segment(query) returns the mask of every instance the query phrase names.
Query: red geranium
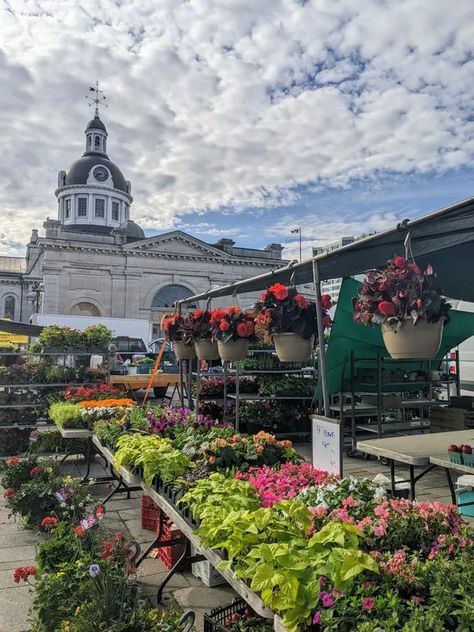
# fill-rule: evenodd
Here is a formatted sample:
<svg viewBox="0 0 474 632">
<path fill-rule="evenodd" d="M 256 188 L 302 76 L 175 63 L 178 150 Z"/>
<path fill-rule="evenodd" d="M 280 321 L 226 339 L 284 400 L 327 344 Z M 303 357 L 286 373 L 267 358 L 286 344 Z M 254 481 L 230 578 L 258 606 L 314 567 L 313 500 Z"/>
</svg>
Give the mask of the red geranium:
<svg viewBox="0 0 474 632">
<path fill-rule="evenodd" d="M 6 464 L 9 465 L 15 465 L 19 463 L 20 461 L 20 457 L 18 456 L 11 456 L 6 460 Z"/>
<path fill-rule="evenodd" d="M 308 300 L 302 295 L 301 294 L 297 294 L 294 299 L 300 308 L 301 309 L 308 309 L 310 304 Z"/>
<path fill-rule="evenodd" d="M 242 338 L 247 338 L 253 335 L 255 331 L 255 324 L 251 321 L 246 321 L 248 322 L 239 323 L 237 326 L 237 331 L 238 335 Z"/>
<path fill-rule="evenodd" d="M 404 267 L 406 263 L 406 262 L 405 258 L 401 256 L 398 256 L 393 259 L 393 261 L 394 265 L 400 268 Z"/>
<path fill-rule="evenodd" d="M 268 292 L 272 294 L 273 294 L 277 300 L 281 301 L 285 300 L 288 296 L 289 295 L 287 287 L 280 283 L 276 283 L 274 284 L 268 288 Z"/>
<path fill-rule="evenodd" d="M 58 520 L 57 518 L 51 516 L 47 516 L 42 520 L 41 525 L 43 527 L 49 527 L 51 528 L 57 525 L 59 521 Z"/>
<path fill-rule="evenodd" d="M 83 537 L 85 534 L 85 529 L 80 525 L 74 528 L 74 533 L 75 533 L 77 537 Z"/>
<path fill-rule="evenodd" d="M 6 489 L 4 493 L 4 497 L 7 498 L 11 497 L 15 492 L 14 488 L 9 487 L 9 488 Z"/>
<path fill-rule="evenodd" d="M 195 320 L 201 317 L 205 312 L 205 310 L 199 308 L 197 309 L 196 309 L 192 315 L 192 319 Z"/>
<path fill-rule="evenodd" d="M 40 467 L 36 466 L 30 470 L 29 474 L 31 478 L 35 477 L 41 474 L 42 471 Z"/>
<path fill-rule="evenodd" d="M 331 297 L 329 294 L 325 294 L 321 296 L 321 304 L 322 308 L 326 310 L 330 309 L 332 305 Z"/>
<path fill-rule="evenodd" d="M 225 310 L 224 310 L 220 308 L 216 308 L 212 313 L 211 319 L 210 320 L 211 324 L 216 324 L 220 322 L 221 320 L 225 318 L 226 314 Z"/>
<path fill-rule="evenodd" d="M 385 316 L 390 316 L 394 315 L 395 311 L 395 306 L 392 302 L 386 301 L 381 301 L 378 305 L 378 311 Z"/>
<path fill-rule="evenodd" d="M 15 583 L 19 583 L 22 580 L 26 582 L 29 576 L 35 576 L 37 572 L 36 567 L 32 566 L 27 567 L 19 567 L 14 570 L 14 579 Z"/>
<path fill-rule="evenodd" d="M 219 325 L 219 329 L 224 332 L 230 329 L 230 323 L 226 320 L 224 319 L 220 321 Z"/>
<path fill-rule="evenodd" d="M 240 307 L 234 305 L 232 306 L 228 306 L 225 311 L 227 315 L 238 315 L 241 311 Z"/>
</svg>

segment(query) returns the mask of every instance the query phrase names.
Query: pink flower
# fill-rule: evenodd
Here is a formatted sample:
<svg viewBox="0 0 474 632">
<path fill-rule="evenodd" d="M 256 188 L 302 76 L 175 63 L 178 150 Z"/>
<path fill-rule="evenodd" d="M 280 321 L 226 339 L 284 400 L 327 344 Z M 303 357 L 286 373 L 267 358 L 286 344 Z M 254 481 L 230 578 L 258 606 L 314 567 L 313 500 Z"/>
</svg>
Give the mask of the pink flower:
<svg viewBox="0 0 474 632">
<path fill-rule="evenodd" d="M 323 607 L 327 608 L 331 607 L 334 603 L 334 597 L 330 594 L 326 592 L 321 592 L 321 599 Z"/>
<path fill-rule="evenodd" d="M 314 614 L 312 622 L 314 626 L 320 623 L 321 619 L 321 615 L 320 611 L 318 611 Z"/>
<path fill-rule="evenodd" d="M 375 601 L 370 597 L 364 597 L 362 604 L 362 608 L 365 610 L 369 610 L 370 611 L 375 605 Z"/>
</svg>

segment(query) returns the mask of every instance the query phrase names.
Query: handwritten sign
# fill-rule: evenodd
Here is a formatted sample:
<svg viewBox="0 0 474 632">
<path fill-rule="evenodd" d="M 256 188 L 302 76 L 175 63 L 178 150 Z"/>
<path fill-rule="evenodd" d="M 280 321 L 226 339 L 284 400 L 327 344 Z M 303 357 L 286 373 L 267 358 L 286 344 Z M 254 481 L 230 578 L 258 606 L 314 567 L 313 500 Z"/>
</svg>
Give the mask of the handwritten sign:
<svg viewBox="0 0 474 632">
<path fill-rule="evenodd" d="M 341 428 L 338 420 L 316 415 L 312 415 L 312 463 L 314 467 L 338 475 L 342 475 L 342 461 Z"/>
</svg>

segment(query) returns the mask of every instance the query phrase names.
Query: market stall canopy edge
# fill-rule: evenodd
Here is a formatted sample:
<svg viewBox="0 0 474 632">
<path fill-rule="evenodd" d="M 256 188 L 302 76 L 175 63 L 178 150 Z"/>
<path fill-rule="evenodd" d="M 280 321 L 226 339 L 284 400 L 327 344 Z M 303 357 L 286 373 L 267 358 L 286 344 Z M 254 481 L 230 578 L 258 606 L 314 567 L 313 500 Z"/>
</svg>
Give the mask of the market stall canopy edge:
<svg viewBox="0 0 474 632">
<path fill-rule="evenodd" d="M 335 250 L 298 263 L 292 263 L 287 267 L 204 292 L 180 301 L 181 304 L 236 294 L 253 292 L 261 290 L 275 282 L 300 285 L 313 282 L 313 261 L 317 262 L 321 280 L 357 275 L 375 267 L 383 266 L 389 258 L 405 253 L 404 239 L 410 234 L 411 248 L 414 257 L 420 267 L 430 263 L 436 271 L 441 286 L 445 295 L 452 298 L 474 301 L 474 212 L 474 197 L 465 200 L 411 221 L 405 220 L 392 229 L 365 238 Z"/>
</svg>

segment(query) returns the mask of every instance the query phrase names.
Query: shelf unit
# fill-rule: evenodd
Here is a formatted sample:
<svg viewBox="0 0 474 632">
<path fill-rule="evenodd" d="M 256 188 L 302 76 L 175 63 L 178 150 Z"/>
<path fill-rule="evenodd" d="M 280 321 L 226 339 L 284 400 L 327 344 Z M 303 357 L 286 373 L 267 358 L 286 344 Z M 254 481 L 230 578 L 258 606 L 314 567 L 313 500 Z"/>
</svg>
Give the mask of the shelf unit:
<svg viewBox="0 0 474 632">
<path fill-rule="evenodd" d="M 377 438 L 430 431 L 430 407 L 449 404 L 452 385 L 459 394 L 459 372 L 453 377 L 439 370 L 442 360 L 412 359 L 403 360 L 390 358 L 379 355 L 375 357 L 356 357 L 352 351 L 350 359 L 350 386 L 341 395 L 341 406 L 333 406 L 334 411 L 338 410 L 341 418 L 350 419 L 350 441 L 349 456 L 355 453 L 358 433 L 369 434 L 376 434 Z M 434 389 L 442 389 L 446 391 L 446 399 L 434 398 Z M 375 399 L 373 406 L 363 402 L 364 396 Z M 407 412 L 412 409 L 418 412 L 412 418 Z M 344 395 L 350 395 L 350 403 L 344 403 Z M 364 419 L 373 418 L 373 423 L 360 421 Z"/>
<path fill-rule="evenodd" d="M 290 367 L 286 368 L 274 368 L 275 362 L 272 357 L 272 367 L 266 368 L 245 369 L 241 366 L 245 361 L 229 364 L 225 361 L 221 372 L 213 371 L 202 372 L 198 370 L 192 374 L 195 380 L 196 395 L 193 401 L 197 409 L 201 401 L 213 402 L 223 406 L 224 422 L 228 419 L 229 409 L 235 407 L 235 413 L 234 418 L 236 430 L 239 431 L 240 421 L 241 403 L 248 402 L 287 402 L 291 404 L 298 402 L 309 403 L 313 400 L 313 396 L 275 395 L 261 395 L 257 393 L 240 393 L 240 382 L 242 377 L 253 377 L 257 378 L 265 376 L 283 376 L 287 375 L 300 376 L 305 376 L 309 379 L 314 379 L 316 372 L 314 366 L 308 366 L 301 368 Z M 223 394 L 215 396 L 204 396 L 200 395 L 201 381 L 202 377 L 215 378 L 223 378 Z M 250 349 L 246 358 L 266 354 L 276 355 L 274 350 Z M 301 432 L 275 432 L 284 436 L 305 436 L 311 433 L 309 429 Z M 235 378 L 235 393 L 228 393 L 228 381 L 230 377 Z"/>
<path fill-rule="evenodd" d="M 47 420 L 46 411 L 49 405 L 47 398 L 47 389 L 55 391 L 69 387 L 84 387 L 108 383 L 108 352 L 95 350 L 66 350 L 62 352 L 31 352 L 27 351 L 11 352 L 0 352 L 0 365 L 5 366 L 7 370 L 12 370 L 13 363 L 5 363 L 4 358 L 13 356 L 18 359 L 15 364 L 37 363 L 42 360 L 49 359 L 51 364 L 49 368 L 68 369 L 76 372 L 76 379 L 78 375 L 78 359 L 85 356 L 96 355 L 102 355 L 106 369 L 103 380 L 72 381 L 28 382 L 21 382 L 17 380 L 7 381 L 3 375 L 0 385 L 0 392 L 4 396 L 0 400 L 0 427 L 29 426 L 34 426 Z M 3 403 L 11 396 L 12 401 L 8 403 Z"/>
</svg>

